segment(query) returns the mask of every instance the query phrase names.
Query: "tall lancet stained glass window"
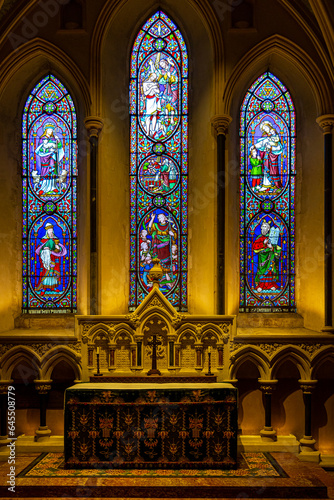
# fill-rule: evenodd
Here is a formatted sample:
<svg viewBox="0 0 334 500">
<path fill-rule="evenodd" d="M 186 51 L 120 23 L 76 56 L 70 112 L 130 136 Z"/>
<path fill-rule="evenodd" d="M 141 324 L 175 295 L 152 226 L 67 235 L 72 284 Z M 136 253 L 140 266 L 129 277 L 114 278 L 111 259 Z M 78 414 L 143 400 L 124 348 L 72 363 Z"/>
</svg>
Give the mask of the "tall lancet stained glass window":
<svg viewBox="0 0 334 500">
<path fill-rule="evenodd" d="M 163 12 L 158 11 L 145 23 L 135 39 L 131 59 L 130 104 L 131 126 L 130 150 L 131 226 L 130 276 L 130 310 L 137 306 L 152 288 L 148 274 L 153 265 L 153 259 L 158 258 L 163 269 L 163 276 L 160 282 L 160 289 L 178 310 L 186 310 L 187 306 L 187 184 L 188 162 L 188 59 L 186 45 L 178 28 Z"/>
<path fill-rule="evenodd" d="M 76 213 L 77 149 L 77 128 L 75 107 L 72 99 L 64 85 L 50 74 L 38 83 L 29 96 L 24 109 L 23 120 L 23 299 L 23 312 L 39 312 L 70 313 L 76 311 L 77 274 Z"/>
<path fill-rule="evenodd" d="M 240 138 L 241 173 L 240 178 L 240 245 L 241 249 L 240 264 L 241 285 L 240 290 L 240 312 L 295 312 L 295 173 L 295 140 L 295 113 L 291 96 L 281 81 L 270 72 L 266 72 L 256 80 L 247 92 L 241 107 Z"/>
</svg>

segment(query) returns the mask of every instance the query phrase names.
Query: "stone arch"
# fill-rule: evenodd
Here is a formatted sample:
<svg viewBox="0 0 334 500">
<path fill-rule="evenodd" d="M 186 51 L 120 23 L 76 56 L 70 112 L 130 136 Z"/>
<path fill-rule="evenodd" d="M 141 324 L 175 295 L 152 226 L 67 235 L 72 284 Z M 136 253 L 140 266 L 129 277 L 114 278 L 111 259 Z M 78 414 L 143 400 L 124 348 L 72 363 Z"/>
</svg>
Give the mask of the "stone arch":
<svg viewBox="0 0 334 500">
<path fill-rule="evenodd" d="M 296 303 L 299 310 L 303 310 L 304 324 L 307 328 L 318 330 L 322 328 L 324 303 L 321 297 L 315 306 L 306 290 L 318 289 L 318 277 L 323 271 L 323 261 L 305 251 L 311 244 L 311 240 L 322 238 L 321 227 L 314 225 L 312 231 L 302 231 L 309 223 L 312 210 L 307 199 L 308 190 L 312 189 L 313 197 L 319 200 L 323 200 L 323 191 L 320 187 L 315 189 L 317 176 L 313 168 L 314 161 L 305 147 L 303 138 L 313 136 L 312 151 L 322 154 L 323 146 L 322 134 L 315 120 L 319 114 L 332 112 L 333 100 L 330 90 L 328 77 L 302 48 L 284 37 L 276 34 L 258 43 L 241 58 L 230 75 L 224 90 L 224 112 L 236 118 L 229 128 L 229 160 L 227 164 L 230 182 L 228 188 L 231 201 L 230 210 L 231 216 L 228 222 L 228 230 L 233 244 L 229 245 L 227 259 L 231 264 L 230 269 L 240 270 L 240 255 L 235 252 L 235 244 L 239 243 L 240 231 L 235 230 L 240 225 L 239 210 L 236 193 L 239 193 L 240 177 L 234 174 L 240 170 L 240 160 L 237 154 L 239 142 L 239 119 L 242 100 L 251 84 L 269 69 L 288 89 L 295 107 L 297 128 L 296 141 L 296 150 L 299 157 L 296 162 L 297 180 L 295 194 L 295 206 L 303 206 L 303 210 L 295 212 L 296 227 L 302 227 L 301 231 L 295 233 L 295 250 L 298 260 L 295 270 L 296 283 L 300 283 L 296 290 Z M 239 306 L 240 288 L 238 281 L 234 279 L 229 268 L 226 273 L 233 284 L 230 288 L 229 298 L 236 312 Z M 307 276 L 302 271 L 300 263 L 303 262 L 308 271 Z M 303 168 L 303 176 L 298 175 Z"/>
<path fill-rule="evenodd" d="M 13 370 L 23 361 L 28 365 L 32 366 L 33 370 L 38 376 L 38 378 L 41 378 L 41 362 L 40 358 L 33 349 L 27 346 L 16 346 L 11 349 L 2 357 L 1 362 L 1 378 L 4 379 L 10 380 Z"/>
<path fill-rule="evenodd" d="M 120 11 L 130 3 L 125 0 L 119 0 L 115 2 L 110 0 L 106 2 L 96 23 L 92 38 L 91 51 L 91 60 L 93 61 L 91 69 L 91 84 L 93 93 L 92 98 L 92 114 L 100 116 L 102 110 L 101 93 L 101 75 L 102 71 L 101 64 L 101 54 L 107 33 Z M 217 108 L 222 99 L 219 99 L 221 84 L 224 76 L 223 67 L 223 40 L 220 26 L 211 4 L 208 0 L 192 0 L 191 4 L 198 17 L 205 27 L 208 34 L 213 51 L 216 71 L 215 80 L 215 92 L 216 98 L 215 100 Z M 138 18 L 137 25 L 133 27 L 133 34 L 127 48 L 127 59 L 129 59 L 134 39 L 138 31 L 143 24 L 158 7 L 153 2 Z M 182 23 L 177 4 L 173 7 L 169 6 L 160 9 L 163 10 L 174 19 L 187 40 L 185 22 Z M 215 113 L 220 112 L 216 108 Z"/>
<path fill-rule="evenodd" d="M 259 352 L 245 348 L 239 353 L 240 355 L 235 364 L 229 378 L 233 380 L 237 380 L 237 386 L 239 394 L 239 403 L 238 416 L 239 424 L 245 433 L 258 434 L 262 423 L 264 410 L 262 402 L 262 396 L 260 388 L 259 378 L 264 379 L 268 379 L 266 361 Z"/>
<path fill-rule="evenodd" d="M 260 74 L 266 70 L 268 66 L 269 56 L 275 54 L 299 70 L 307 82 L 313 93 L 316 105 L 318 115 L 330 112 L 333 108 L 333 100 L 325 77 L 310 56 L 300 47 L 296 44 L 282 36 L 276 34 L 264 40 L 254 47 L 242 57 L 228 80 L 225 88 L 223 97 L 225 114 L 232 114 L 232 101 L 236 92 L 241 96 L 245 94 L 248 86 L 254 79 L 254 75 Z M 285 85 L 290 83 L 285 81 Z"/>
<path fill-rule="evenodd" d="M 141 334 L 145 336 L 145 328 L 147 328 L 150 321 L 156 322 L 155 320 L 161 321 L 166 329 L 162 330 L 166 335 L 172 333 L 171 317 L 168 312 L 164 309 L 158 309 L 154 310 L 153 307 L 150 311 L 150 309 L 141 316 Z"/>
<path fill-rule="evenodd" d="M 220 329 L 215 325 L 211 324 L 207 324 L 203 329 L 201 338 L 203 342 L 203 340 L 207 337 L 206 336 L 210 334 L 215 337 L 216 341 L 218 342 L 222 340 L 221 337 Z"/>
<path fill-rule="evenodd" d="M 305 380 L 309 378 L 305 353 L 299 352 L 298 348 L 291 346 L 287 346 L 277 351 L 272 362 L 272 377 L 278 381 L 272 396 L 272 426 L 277 429 L 278 434 L 293 434 L 299 439 L 303 436 L 304 426 L 304 412 L 303 393 L 300 384 L 301 379 Z"/>
<path fill-rule="evenodd" d="M 239 369 L 245 362 L 249 362 L 253 363 L 258 370 L 261 379 L 268 380 L 270 379 L 270 372 L 268 360 L 266 356 L 259 350 L 249 346 L 239 350 L 236 354 L 233 355 L 233 363 L 230 368 L 229 378 L 232 380 L 237 378 L 237 373 Z"/>
<path fill-rule="evenodd" d="M 48 352 L 47 359 L 42 367 L 42 378 L 46 380 L 51 380 L 51 376 L 54 369 L 60 362 L 65 361 L 73 370 L 76 380 L 82 380 L 82 371 L 79 362 L 79 358 L 78 354 L 74 352 L 70 349 L 66 347 L 60 347 L 62 348 L 55 347 Z"/>
<path fill-rule="evenodd" d="M 133 335 L 133 331 L 132 330 L 128 325 L 124 324 L 121 324 L 117 326 L 115 334 L 112 342 L 116 344 L 119 337 L 123 334 L 125 334 L 129 339 L 131 343 L 135 342 Z"/>
<path fill-rule="evenodd" d="M 311 365 L 311 378 L 316 380 L 318 369 L 319 371 L 322 366 L 322 365 L 328 361 L 334 364 L 334 350 L 332 346 L 327 346 L 317 353 L 312 360 Z"/>
<path fill-rule="evenodd" d="M 291 361 L 292 363 L 297 369 L 300 375 L 300 379 L 306 380 L 310 379 L 310 364 L 306 354 L 301 350 L 293 346 L 286 346 L 275 354 L 271 362 L 272 370 L 271 368 L 272 377 L 277 379 L 276 375 L 280 367 L 287 361 Z"/>
<path fill-rule="evenodd" d="M 84 107 L 83 114 L 87 117 L 90 113 L 90 108 L 91 102 L 90 93 L 87 81 L 79 68 L 69 56 L 59 48 L 47 41 L 39 38 L 35 38 L 20 47 L 17 51 L 11 53 L 0 65 L 0 96 L 12 79 L 17 73 L 18 69 L 27 64 L 33 62 L 40 61 L 42 66 L 39 70 L 39 74 L 36 75 L 36 80 L 45 73 L 50 72 L 55 72 L 66 85 L 69 88 L 77 109 L 81 109 L 80 101 L 84 102 Z M 30 80 L 29 85 L 32 85 Z"/>
<path fill-rule="evenodd" d="M 334 377 L 334 353 L 333 346 L 328 345 L 323 347 L 312 360 L 312 379 L 317 381 L 312 394 L 312 408 L 317 410 L 313 412 L 312 436 L 317 442 L 317 446 L 320 452 L 326 454 L 332 453 L 334 449 L 334 429 L 332 424 L 334 416 L 334 393 L 333 389 Z"/>
<path fill-rule="evenodd" d="M 123 140 L 130 132 L 129 124 L 128 87 L 130 80 L 130 55 L 134 38 L 141 26 L 154 10 L 160 7 L 153 0 L 143 3 L 129 0 L 127 1 L 106 2 L 96 23 L 91 45 L 91 64 L 92 115 L 100 116 L 103 120 L 103 139 L 99 144 L 99 153 L 106 162 L 112 150 L 115 168 L 111 170 L 100 167 L 99 177 L 100 187 L 99 196 L 105 210 L 101 211 L 100 221 L 101 227 L 114 227 L 116 231 L 123 235 L 119 245 L 114 244 L 112 235 L 104 231 L 104 246 L 110 250 L 99 256 L 102 270 L 100 284 L 100 314 L 117 314 L 119 310 L 126 310 L 129 306 L 128 300 L 130 275 L 129 270 L 130 225 L 121 222 L 129 213 L 129 205 L 125 195 L 116 203 L 103 203 L 107 200 L 114 200 L 119 197 L 118 186 L 129 186 L 129 168 L 124 167 L 129 164 L 129 145 Z M 194 145 L 195 151 L 192 158 L 192 168 L 197 174 L 190 177 L 189 192 L 207 184 L 208 173 L 202 167 L 205 155 L 214 156 L 214 138 L 209 124 L 212 115 L 219 112 L 221 101 L 223 70 L 222 58 L 223 50 L 221 29 L 209 1 L 192 0 L 190 4 L 170 0 L 166 9 L 161 5 L 162 10 L 174 20 L 185 38 L 190 54 L 190 81 L 196 81 L 196 85 L 191 85 L 189 109 L 193 109 L 190 125 L 190 148 Z M 210 271 L 202 276 L 201 286 L 197 277 L 201 264 L 206 258 L 206 250 L 203 245 L 198 245 L 199 250 L 195 253 L 192 266 L 188 268 L 188 283 L 192 290 L 191 300 L 193 309 L 207 313 L 214 310 L 215 266 L 214 260 L 209 260 Z M 194 213 L 189 213 L 188 226 L 194 227 L 193 238 L 199 242 L 208 216 L 212 216 L 213 198 L 210 191 L 207 206 L 194 221 Z M 215 239 L 213 227 L 208 227 L 208 240 L 213 249 Z M 209 168 L 213 179 L 215 175 L 214 161 L 209 161 Z M 208 189 L 216 190 L 216 183 L 210 181 Z M 138 23 L 128 23 L 129 15 L 133 19 L 138 19 Z M 116 271 L 109 263 L 118 263 Z M 194 105 L 200 100 L 201 106 Z M 208 69 L 202 72 L 204 66 Z"/>
<path fill-rule="evenodd" d="M 91 328 L 88 333 L 89 342 L 91 343 L 95 343 L 96 339 L 99 335 L 103 335 L 108 341 L 110 337 L 110 328 L 106 325 L 102 323 L 98 323 Z"/>
<path fill-rule="evenodd" d="M 182 328 L 179 329 L 177 333 L 178 334 L 177 341 L 179 343 L 180 343 L 185 335 L 189 334 L 194 338 L 194 342 L 198 342 L 199 340 L 198 335 L 197 337 L 195 325 L 189 325 L 191 324 L 187 325 L 183 325 Z"/>
<path fill-rule="evenodd" d="M 27 98 L 34 87 L 42 78 L 51 73 L 62 82 L 73 99 L 76 108 L 78 129 L 78 138 L 84 131 L 83 120 L 90 108 L 90 98 L 88 86 L 83 75 L 73 60 L 50 42 L 36 38 L 23 45 L 0 62 L 0 93 L 2 100 L 2 111 L 7 123 L 4 133 L 9 146 L 7 160 L 4 164 L 4 174 L 6 178 L 3 184 L 3 195 L 10 214 L 8 224 L 22 220 L 22 205 L 16 201 L 22 198 L 22 143 L 20 139 L 22 128 L 22 116 Z M 22 250 L 15 239 L 9 234 L 8 239 L 14 250 L 9 256 L 7 263 L 9 268 L 22 277 Z M 20 285 L 20 280 L 15 283 L 16 294 L 13 290 L 13 281 L 9 275 L 3 283 L 8 289 L 8 296 L 12 298 L 12 306 L 18 319 L 22 311 L 22 292 L 17 289 Z M 79 184 L 78 197 L 79 202 L 84 204 L 87 193 L 85 188 L 87 176 L 87 154 L 78 157 L 79 174 L 83 181 Z M 87 221 L 87 214 L 82 210 L 77 220 L 77 229 L 79 234 L 84 231 Z M 87 284 L 83 278 L 79 285 L 80 307 L 84 309 L 87 296 L 84 292 Z M 79 149 L 86 154 L 87 147 L 86 134 L 85 140 L 78 141 Z M 5 298 L 3 304 L 4 315 L 10 320 L 9 308 L 5 302 L 10 299 Z M 85 253 L 83 246 L 78 246 L 78 259 Z M 12 196 L 7 195 L 9 185 L 13 186 Z M 42 322 L 41 314 L 35 321 Z M 82 277 L 85 272 L 82 268 Z M 26 323 L 30 323 L 27 318 Z"/>
</svg>

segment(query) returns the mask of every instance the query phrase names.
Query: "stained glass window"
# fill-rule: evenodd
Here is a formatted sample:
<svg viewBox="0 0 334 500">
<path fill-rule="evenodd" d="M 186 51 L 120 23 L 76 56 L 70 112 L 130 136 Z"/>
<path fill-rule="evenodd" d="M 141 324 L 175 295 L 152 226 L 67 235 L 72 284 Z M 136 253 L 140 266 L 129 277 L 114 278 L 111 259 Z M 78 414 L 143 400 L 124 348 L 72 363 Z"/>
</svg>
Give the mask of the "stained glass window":
<svg viewBox="0 0 334 500">
<path fill-rule="evenodd" d="M 296 139 L 295 134 L 295 113 L 291 96 L 281 81 L 270 72 L 266 72 L 256 80 L 247 92 L 241 107 L 240 134 L 240 152 L 241 164 L 240 187 L 240 244 L 241 248 L 240 263 L 241 286 L 240 291 L 240 312 L 291 312 L 295 311 L 295 180 Z"/>
<path fill-rule="evenodd" d="M 76 207 L 77 153 L 77 132 L 76 113 L 72 98 L 61 82 L 51 74 L 38 83 L 29 96 L 24 109 L 22 130 L 23 138 L 23 312 L 36 313 L 50 312 L 67 313 L 76 312 L 77 273 L 76 258 L 77 253 L 76 232 Z"/>
<path fill-rule="evenodd" d="M 131 60 L 130 101 L 131 128 L 130 151 L 131 227 L 130 272 L 130 310 L 137 306 L 151 289 L 152 284 L 148 279 L 148 273 L 152 266 L 154 258 L 159 258 L 164 273 L 160 285 L 160 289 L 177 309 L 186 311 L 187 305 L 187 184 L 188 162 L 188 59 L 186 45 L 178 28 L 163 12 L 158 11 L 147 21 L 139 32 L 134 43 Z"/>
</svg>

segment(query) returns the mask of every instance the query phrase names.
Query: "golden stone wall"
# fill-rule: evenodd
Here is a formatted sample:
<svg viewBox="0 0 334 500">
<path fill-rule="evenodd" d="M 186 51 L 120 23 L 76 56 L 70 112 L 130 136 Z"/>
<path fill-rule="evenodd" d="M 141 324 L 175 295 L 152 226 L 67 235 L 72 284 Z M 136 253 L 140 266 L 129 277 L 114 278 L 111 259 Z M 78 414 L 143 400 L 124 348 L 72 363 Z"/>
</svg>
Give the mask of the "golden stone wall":
<svg viewBox="0 0 334 500">
<path fill-rule="evenodd" d="M 226 144 L 226 242 L 225 253 L 226 275 L 226 314 L 236 316 L 235 333 L 225 365 L 229 372 L 225 379 L 237 380 L 240 393 L 240 426 L 248 434 L 258 434 L 263 426 L 264 413 L 260 380 L 279 380 L 272 397 L 274 426 L 279 434 L 294 433 L 300 440 L 304 431 L 303 390 L 298 380 L 318 380 L 312 397 L 320 409 L 314 417 L 314 434 L 323 453 L 334 453 L 334 435 L 330 424 L 334 414 L 332 337 L 330 333 L 321 333 L 324 323 L 324 219 L 323 134 L 315 120 L 320 116 L 333 113 L 333 27 L 325 2 L 319 1 L 320 9 L 305 10 L 302 1 L 293 5 L 287 0 L 272 0 L 270 10 L 266 0 L 254 1 L 252 18 L 240 24 L 236 3 L 225 0 L 162 0 L 159 5 L 180 27 L 189 51 L 190 85 L 189 170 L 189 313 L 193 315 L 214 315 L 217 311 L 217 219 L 216 138 L 211 118 L 223 116 L 231 117 Z M 80 28 L 66 28 L 60 17 L 60 9 L 53 15 L 48 14 L 44 25 L 35 27 L 41 7 L 36 0 L 16 1 L 17 17 L 0 12 L 0 107 L 1 209 L 0 228 L 2 255 L 0 262 L 0 376 L 4 386 L 13 374 L 24 385 L 21 366 L 34 367 L 28 385 L 34 385 L 33 380 L 53 380 L 53 370 L 58 373 L 58 392 L 67 382 L 59 378 L 60 367 L 69 367 L 68 385 L 81 377 L 84 370 L 73 318 L 60 318 L 53 315 L 21 316 L 22 286 L 21 193 L 21 145 L 20 132 L 23 107 L 29 92 L 48 71 L 54 73 L 71 92 L 78 114 L 79 160 L 78 213 L 78 314 L 88 316 L 90 299 L 89 236 L 89 147 L 84 119 L 95 116 L 104 123 L 99 138 L 98 177 L 98 252 L 99 314 L 104 315 L 127 314 L 129 287 L 129 131 L 128 99 L 129 59 L 136 32 L 158 6 L 153 0 L 86 1 Z M 269 69 L 288 87 L 296 108 L 297 126 L 296 255 L 296 298 L 298 315 L 238 315 L 239 279 L 239 142 L 238 133 L 239 109 L 247 88 L 260 74 Z M 20 430 L 28 434 L 38 427 L 38 399 L 35 406 L 20 409 Z M 47 412 L 56 429 L 61 433 L 61 405 Z M 186 351 L 183 356 L 189 366 L 194 356 Z"/>
</svg>

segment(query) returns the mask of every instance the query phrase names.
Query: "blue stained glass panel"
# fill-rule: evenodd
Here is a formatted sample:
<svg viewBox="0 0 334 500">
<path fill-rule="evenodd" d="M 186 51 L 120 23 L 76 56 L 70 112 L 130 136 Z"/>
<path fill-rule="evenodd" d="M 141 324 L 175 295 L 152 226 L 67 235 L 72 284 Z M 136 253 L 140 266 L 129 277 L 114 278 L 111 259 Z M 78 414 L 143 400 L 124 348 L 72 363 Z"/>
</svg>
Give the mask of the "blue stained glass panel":
<svg viewBox="0 0 334 500">
<path fill-rule="evenodd" d="M 48 75 L 36 85 L 26 101 L 22 120 L 23 192 L 23 312 L 32 313 L 71 313 L 76 312 L 77 295 L 76 284 L 77 265 L 76 228 L 77 133 L 76 128 L 76 113 L 73 101 L 63 84 L 54 75 Z"/>
<path fill-rule="evenodd" d="M 295 268 L 294 261 L 295 201 L 295 110 L 289 92 L 279 79 L 268 71 L 255 81 L 247 92 L 241 107 L 240 126 L 240 303 L 240 312 L 292 312 L 296 311 L 294 289 Z"/>
<path fill-rule="evenodd" d="M 174 23 L 162 11 L 157 11 L 144 25 L 135 39 L 131 58 L 130 103 L 131 126 L 130 137 L 131 247 L 130 266 L 130 294 L 129 307 L 132 311 L 143 299 L 152 287 L 148 274 L 153 265 L 153 258 L 159 258 L 164 272 L 160 285 L 161 290 L 178 310 L 187 310 L 187 225 L 188 123 L 188 59 L 186 47 L 182 36 Z"/>
</svg>

